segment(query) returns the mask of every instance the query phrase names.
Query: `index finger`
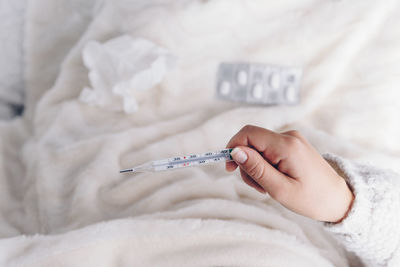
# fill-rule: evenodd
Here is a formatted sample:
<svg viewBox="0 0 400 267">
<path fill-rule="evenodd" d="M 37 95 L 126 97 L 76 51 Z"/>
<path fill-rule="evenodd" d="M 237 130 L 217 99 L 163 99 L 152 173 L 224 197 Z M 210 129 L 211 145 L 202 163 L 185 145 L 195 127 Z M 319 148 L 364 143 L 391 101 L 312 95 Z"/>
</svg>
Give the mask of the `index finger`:
<svg viewBox="0 0 400 267">
<path fill-rule="evenodd" d="M 249 146 L 260 152 L 266 151 L 268 147 L 272 144 L 276 144 L 279 140 L 281 136 L 279 134 L 264 128 L 259 127 L 251 125 L 246 125 L 235 135 L 231 139 L 227 144 L 227 148 L 233 148 L 237 146 Z"/>
<path fill-rule="evenodd" d="M 226 147 L 229 148 L 234 148 L 238 146 L 246 146 L 251 147 L 263 154 L 263 155 L 269 161 L 267 150 L 273 146 L 275 146 L 280 142 L 281 138 L 279 134 L 269 130 L 259 127 L 251 125 L 246 125 L 235 135 L 231 139 L 228 143 Z M 226 163 L 226 171 L 232 171 L 236 169 L 238 165 L 234 161 Z M 274 156 L 274 153 L 268 153 Z"/>
</svg>

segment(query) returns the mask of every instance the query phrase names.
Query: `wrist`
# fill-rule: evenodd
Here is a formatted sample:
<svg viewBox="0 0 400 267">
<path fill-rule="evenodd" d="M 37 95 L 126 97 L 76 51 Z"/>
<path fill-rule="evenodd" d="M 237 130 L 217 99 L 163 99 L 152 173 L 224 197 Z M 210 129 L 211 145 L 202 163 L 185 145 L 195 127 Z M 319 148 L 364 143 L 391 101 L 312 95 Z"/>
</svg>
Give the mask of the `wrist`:
<svg viewBox="0 0 400 267">
<path fill-rule="evenodd" d="M 355 197 L 352 191 L 349 187 L 344 179 L 340 176 L 339 176 L 342 181 L 343 181 L 344 187 L 344 193 L 341 197 L 346 200 L 343 205 L 343 210 L 342 214 L 339 219 L 332 222 L 334 224 L 338 224 L 340 223 L 347 218 L 348 215 L 352 208 Z"/>
</svg>

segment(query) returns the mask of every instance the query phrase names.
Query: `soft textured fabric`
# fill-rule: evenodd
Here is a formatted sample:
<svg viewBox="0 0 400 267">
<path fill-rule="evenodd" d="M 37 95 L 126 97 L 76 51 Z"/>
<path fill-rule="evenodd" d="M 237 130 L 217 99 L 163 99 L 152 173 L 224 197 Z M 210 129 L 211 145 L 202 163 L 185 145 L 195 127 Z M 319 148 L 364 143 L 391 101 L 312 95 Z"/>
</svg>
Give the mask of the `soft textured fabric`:
<svg viewBox="0 0 400 267">
<path fill-rule="evenodd" d="M 355 252 L 364 261 L 367 266 L 400 266 L 400 212 L 400 179 L 399 175 L 389 170 L 380 169 L 369 165 L 361 164 L 355 164 L 336 156 L 326 154 L 325 158 L 348 183 L 354 193 L 355 197 L 352 207 L 345 220 L 340 223 L 336 224 L 327 223 L 325 226 L 327 230 L 335 234 L 348 250 Z"/>
<path fill-rule="evenodd" d="M 16 115 L 20 113 L 23 102 L 25 89 L 24 78 L 24 48 L 23 50 L 24 38 L 25 13 L 27 2 L 27 0 L 15 0 L 11 1 L 7 0 L 0 0 L 0 86 L 0 120 L 13 118 Z"/>
<path fill-rule="evenodd" d="M 278 131 L 296 128 L 321 152 L 331 152 L 354 161 L 369 161 L 378 166 L 400 170 L 399 158 L 400 152 L 398 114 L 400 107 L 398 84 L 400 80 L 400 35 L 399 18 L 400 5 L 397 0 L 379 1 L 366 0 L 344 1 L 264 1 L 228 0 L 126 1 L 30 0 L 28 9 L 26 42 L 27 52 L 27 110 L 23 118 L 0 125 L 0 266 L 9 266 L 259 266 L 357 266 L 359 261 L 346 251 L 321 224 L 291 213 L 266 195 L 262 195 L 244 184 L 237 173 L 226 173 L 221 164 L 170 172 L 121 175 L 118 170 L 151 160 L 184 154 L 205 152 L 223 148 L 233 134 L 246 124 L 252 124 Z M 136 113 L 128 115 L 86 105 L 78 100 L 82 88 L 89 86 L 88 71 L 82 62 L 82 49 L 91 40 L 103 42 L 124 34 L 149 40 L 178 56 L 177 67 L 166 75 L 164 80 L 137 99 L 140 107 Z M 221 61 L 245 61 L 303 67 L 301 104 L 296 106 L 245 106 L 219 101 L 214 98 L 216 69 Z M 388 255 L 384 254 L 377 262 L 385 261 Z"/>
</svg>

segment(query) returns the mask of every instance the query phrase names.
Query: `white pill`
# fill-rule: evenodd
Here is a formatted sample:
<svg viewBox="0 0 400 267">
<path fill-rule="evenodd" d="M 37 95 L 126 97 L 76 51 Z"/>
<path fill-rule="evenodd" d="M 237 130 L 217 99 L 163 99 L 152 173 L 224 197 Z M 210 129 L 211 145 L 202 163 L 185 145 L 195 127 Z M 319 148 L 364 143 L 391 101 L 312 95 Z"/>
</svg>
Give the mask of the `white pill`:
<svg viewBox="0 0 400 267">
<path fill-rule="evenodd" d="M 281 84 L 281 79 L 279 73 L 275 73 L 277 72 L 273 73 L 272 73 L 269 79 L 269 85 L 274 89 L 279 89 Z"/>
<path fill-rule="evenodd" d="M 297 97 L 296 88 L 293 86 L 289 86 L 286 88 L 285 95 L 285 96 L 288 102 L 293 103 L 297 101 Z"/>
<path fill-rule="evenodd" d="M 247 72 L 243 70 L 239 72 L 237 76 L 237 80 L 239 84 L 243 86 L 247 84 L 248 76 Z"/>
<path fill-rule="evenodd" d="M 231 87 L 229 82 L 225 81 L 221 83 L 220 88 L 220 93 L 223 95 L 228 95 L 230 93 Z"/>
<path fill-rule="evenodd" d="M 258 83 L 253 86 L 252 94 L 254 98 L 261 99 L 263 96 L 263 87 L 262 85 Z"/>
</svg>

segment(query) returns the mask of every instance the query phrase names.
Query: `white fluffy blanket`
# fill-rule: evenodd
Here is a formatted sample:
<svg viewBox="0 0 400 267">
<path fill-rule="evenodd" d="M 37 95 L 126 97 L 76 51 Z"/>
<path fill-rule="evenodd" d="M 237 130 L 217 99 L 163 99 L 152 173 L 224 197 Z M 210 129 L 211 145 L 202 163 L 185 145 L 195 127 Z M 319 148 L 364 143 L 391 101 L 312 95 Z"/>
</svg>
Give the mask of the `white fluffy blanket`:
<svg viewBox="0 0 400 267">
<path fill-rule="evenodd" d="M 154 174 L 120 175 L 117 170 L 150 160 L 177 155 L 223 148 L 231 136 L 245 124 L 253 124 L 279 131 L 291 128 L 299 129 L 322 152 L 328 151 L 356 160 L 365 160 L 400 171 L 400 125 L 398 117 L 400 109 L 400 3 L 396 0 L 375 1 L 371 0 L 338 1 L 306 0 L 299 1 L 225 0 L 151 0 L 125 1 L 31 0 L 29 4 L 26 34 L 28 95 L 26 112 L 24 118 L 0 125 L 1 142 L 0 191 L 0 266 L 337 266 L 356 265 L 344 251 L 317 223 L 289 212 L 267 196 L 261 195 L 244 184 L 237 174 L 226 173 L 222 164 Z M 86 105 L 78 100 L 82 88 L 89 86 L 88 71 L 82 63 L 82 49 L 89 40 L 103 42 L 123 34 L 144 38 L 168 49 L 179 58 L 177 67 L 166 75 L 162 83 L 150 89 L 138 99 L 139 111 L 128 115 Z M 301 106 L 260 107 L 239 105 L 219 101 L 214 98 L 214 85 L 216 69 L 220 61 L 246 61 L 304 67 Z"/>
</svg>

